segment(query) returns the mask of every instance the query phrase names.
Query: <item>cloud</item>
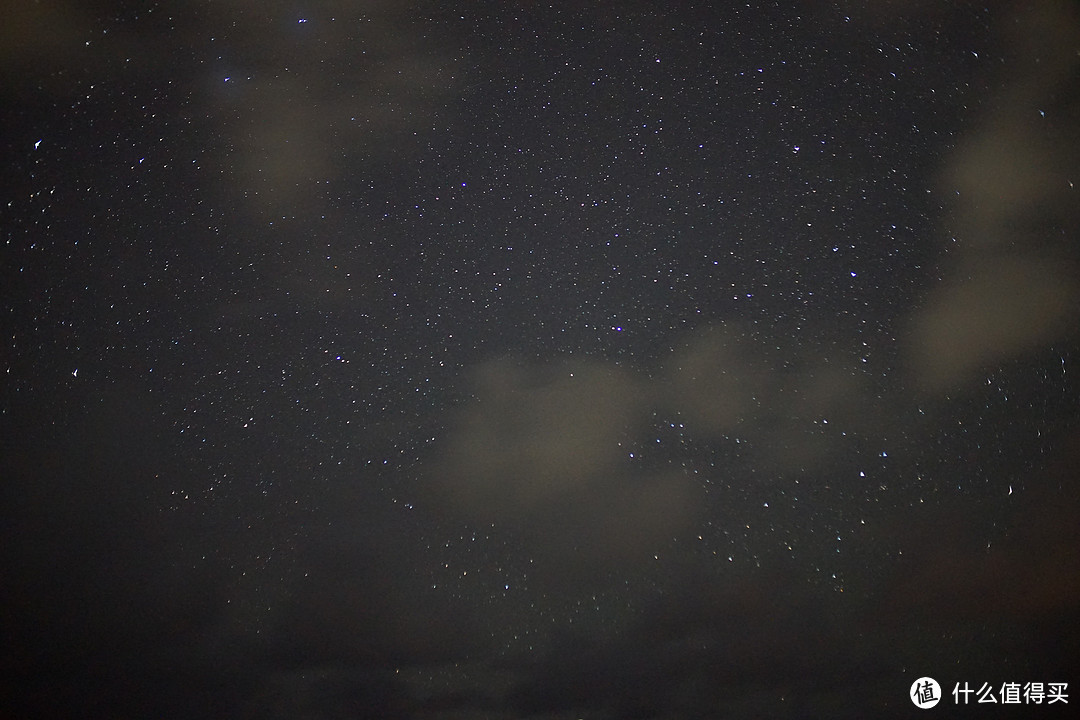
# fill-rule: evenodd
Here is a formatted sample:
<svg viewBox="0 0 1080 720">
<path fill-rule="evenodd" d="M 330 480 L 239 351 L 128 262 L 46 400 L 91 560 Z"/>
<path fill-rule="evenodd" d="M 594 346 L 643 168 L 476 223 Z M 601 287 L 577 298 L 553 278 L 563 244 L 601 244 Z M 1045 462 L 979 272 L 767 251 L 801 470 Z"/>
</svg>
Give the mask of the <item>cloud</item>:
<svg viewBox="0 0 1080 720">
<path fill-rule="evenodd" d="M 440 455 L 428 471 L 441 510 L 475 526 L 515 530 L 526 540 L 529 558 L 554 560 L 558 568 L 589 568 L 599 564 L 647 559 L 693 529 L 711 506 L 707 489 L 712 483 L 729 490 L 776 481 L 791 471 L 803 473 L 827 467 L 841 447 L 844 432 L 880 427 L 868 390 L 853 367 L 821 357 L 811 361 L 802 350 L 791 356 L 794 367 L 779 370 L 771 364 L 764 341 L 749 339 L 736 325 L 705 326 L 678 343 L 656 373 L 630 371 L 615 361 L 597 358 L 535 363 L 511 356 L 492 359 L 474 368 L 469 385 L 472 399 L 448 416 Z M 703 463 L 695 453 L 707 446 L 713 462 Z"/>
<path fill-rule="evenodd" d="M 966 277 L 960 275 L 932 294 L 927 303 L 914 317 L 915 331 L 911 340 L 910 352 L 922 386 L 943 391 L 960 382 L 972 372 L 1009 360 L 1046 345 L 1075 331 L 1080 307 L 1080 287 L 1067 268 L 1031 253 L 972 263 Z"/>
<path fill-rule="evenodd" d="M 1080 325 L 1080 286 L 1075 245 L 1078 225 L 1076 177 L 1080 139 L 1074 119 L 1080 107 L 1070 87 L 1080 63 L 1074 50 L 1080 37 L 1080 17 L 1072 3 L 1046 2 L 1023 6 L 1007 26 L 1017 29 L 1008 37 L 1018 61 L 1003 86 L 985 105 L 988 109 L 964 137 L 941 171 L 940 185 L 945 195 L 956 198 L 954 218 L 949 219 L 959 243 L 942 285 L 931 292 L 909 319 L 908 360 L 919 386 L 937 393 L 964 385 L 973 374 L 1073 336 Z"/>
<path fill-rule="evenodd" d="M 264 3 L 233 0 L 209 10 L 204 31 L 217 39 L 230 53 L 199 69 L 204 75 L 196 86 L 221 138 L 218 149 L 223 189 L 243 198 L 250 212 L 271 222 L 290 216 L 317 217 L 328 210 L 327 195 L 341 197 L 342 183 L 371 182 L 370 164 L 408 163 L 414 148 L 420 148 L 438 109 L 459 85 L 452 53 L 418 33 L 409 8 L 397 3 L 328 3 L 305 13 L 283 6 L 272 12 Z"/>
<path fill-rule="evenodd" d="M 525 534 L 535 551 L 565 559 L 572 556 L 588 562 L 632 559 L 686 528 L 694 512 L 695 483 L 677 472 L 657 468 L 635 469 L 632 460 L 633 445 L 647 426 L 650 388 L 646 381 L 613 364 L 600 361 L 567 361 L 547 365 L 529 364 L 514 358 L 501 358 L 484 363 L 473 372 L 474 401 L 460 410 L 452 424 L 442 460 L 435 471 L 437 488 L 449 507 L 472 522 L 512 527 Z"/>
<path fill-rule="evenodd" d="M 758 399 L 769 387 L 768 369 L 748 349 L 740 333 L 732 326 L 716 326 L 702 329 L 675 351 L 667 364 L 668 383 L 661 391 L 673 407 L 679 408 L 694 427 L 712 434 L 719 434 L 731 430 L 756 408 Z"/>
</svg>

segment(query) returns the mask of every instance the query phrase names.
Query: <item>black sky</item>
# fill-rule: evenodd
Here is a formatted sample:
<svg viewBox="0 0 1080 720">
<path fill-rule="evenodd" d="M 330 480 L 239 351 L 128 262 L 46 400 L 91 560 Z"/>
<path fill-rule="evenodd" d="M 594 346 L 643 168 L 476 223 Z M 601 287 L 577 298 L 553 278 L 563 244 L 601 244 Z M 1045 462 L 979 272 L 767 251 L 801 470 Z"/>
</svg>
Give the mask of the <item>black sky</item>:
<svg viewBox="0 0 1080 720">
<path fill-rule="evenodd" d="M 1066 717 L 1072 704 L 958 707 L 949 691 L 958 683 L 1075 683 L 1079 641 L 1080 259 L 1080 11 L 1065 0 L 1026 3 L 710 3 L 70 2 L 9 3 L 0 32 L 0 152 L 6 189 L 0 213 L 0 671 L 0 716 L 18 718 L 581 718 L 904 717 L 920 713 L 907 696 L 917 677 L 936 677 L 946 695 L 937 713 Z"/>
</svg>

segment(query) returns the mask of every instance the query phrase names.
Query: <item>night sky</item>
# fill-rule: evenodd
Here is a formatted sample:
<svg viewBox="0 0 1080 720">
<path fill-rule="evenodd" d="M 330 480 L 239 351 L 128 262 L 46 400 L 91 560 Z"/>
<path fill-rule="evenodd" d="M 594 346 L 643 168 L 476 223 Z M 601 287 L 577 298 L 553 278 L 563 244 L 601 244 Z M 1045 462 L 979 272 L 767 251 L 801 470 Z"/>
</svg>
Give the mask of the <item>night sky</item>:
<svg viewBox="0 0 1080 720">
<path fill-rule="evenodd" d="M 917 716 L 910 684 L 931 675 L 944 689 L 938 717 L 1069 717 L 1080 680 L 1080 10 L 1073 2 L 452 2 L 231 0 L 153 3 L 48 0 L 6 3 L 0 35 L 0 669 L 2 718 L 856 718 Z M 1069 682 L 1069 705 L 957 707 L 950 690 L 958 683 Z"/>
</svg>

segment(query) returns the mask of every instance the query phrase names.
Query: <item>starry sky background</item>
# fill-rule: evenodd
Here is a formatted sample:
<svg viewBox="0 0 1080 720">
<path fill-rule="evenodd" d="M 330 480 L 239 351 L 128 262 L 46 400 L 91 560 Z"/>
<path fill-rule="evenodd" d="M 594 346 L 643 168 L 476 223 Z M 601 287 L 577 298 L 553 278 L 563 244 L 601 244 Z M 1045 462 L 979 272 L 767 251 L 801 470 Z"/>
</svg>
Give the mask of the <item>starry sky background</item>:
<svg viewBox="0 0 1080 720">
<path fill-rule="evenodd" d="M 1012 3 L 532 3 L 247 0 L 142 3 L 45 1 L 6 4 L 0 35 L 3 201 L 0 211 L 0 667 L 11 686 L 0 706 L 8 717 L 465 718 L 908 717 L 911 682 L 1079 682 L 1080 352 L 1080 10 L 1065 0 Z"/>
</svg>

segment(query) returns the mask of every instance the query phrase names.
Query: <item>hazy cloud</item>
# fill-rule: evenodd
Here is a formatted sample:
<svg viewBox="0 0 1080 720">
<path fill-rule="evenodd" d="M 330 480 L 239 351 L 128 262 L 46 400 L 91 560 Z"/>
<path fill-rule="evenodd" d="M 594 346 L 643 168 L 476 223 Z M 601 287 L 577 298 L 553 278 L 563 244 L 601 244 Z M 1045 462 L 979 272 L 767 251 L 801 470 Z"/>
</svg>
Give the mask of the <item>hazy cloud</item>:
<svg viewBox="0 0 1080 720">
<path fill-rule="evenodd" d="M 475 522 L 492 522 L 518 528 L 550 551 L 607 560 L 636 555 L 685 528 L 693 512 L 694 483 L 676 472 L 632 468 L 633 444 L 646 426 L 650 388 L 646 381 L 611 363 L 588 361 L 535 365 L 504 357 L 480 366 L 474 373 L 475 401 L 459 411 L 451 430 L 444 457 L 437 470 L 440 487 L 451 506 Z"/>
<path fill-rule="evenodd" d="M 983 118 L 962 140 L 941 171 L 941 188 L 956 199 L 955 226 L 959 249 L 942 285 L 931 292 L 923 306 L 912 315 L 908 354 L 918 383 L 933 391 L 949 390 L 964 383 L 972 373 L 1072 335 L 1080 325 L 1080 290 L 1075 232 L 1080 229 L 1077 196 L 1078 148 L 1076 74 L 1080 61 L 1075 51 L 1080 37 L 1080 16 L 1072 3 L 1045 2 L 1026 5 L 1016 13 L 1009 38 L 1018 57 L 1034 59 L 1011 70 L 1012 76 L 987 103 Z M 1060 228 L 1072 229 L 1073 236 L 1062 235 Z"/>
</svg>

